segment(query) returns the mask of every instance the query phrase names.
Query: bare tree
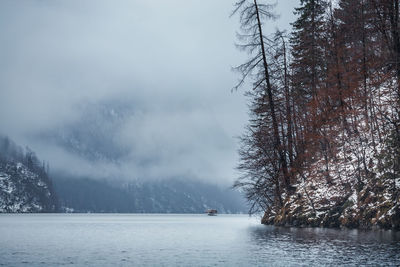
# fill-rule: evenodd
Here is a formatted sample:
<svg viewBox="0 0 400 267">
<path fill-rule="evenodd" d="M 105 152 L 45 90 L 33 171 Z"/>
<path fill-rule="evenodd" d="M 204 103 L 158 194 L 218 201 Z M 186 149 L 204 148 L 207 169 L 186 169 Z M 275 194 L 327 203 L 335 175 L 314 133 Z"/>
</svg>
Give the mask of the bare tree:
<svg viewBox="0 0 400 267">
<path fill-rule="evenodd" d="M 242 178 L 237 181 L 236 186 L 244 187 L 248 194 L 250 200 L 266 208 L 264 201 L 281 207 L 283 188 L 289 194 L 291 190 L 290 177 L 288 167 L 288 158 L 287 147 L 283 142 L 283 138 L 288 129 L 287 125 L 283 125 L 283 116 L 279 112 L 277 108 L 281 101 L 280 96 L 285 94 L 285 88 L 278 85 L 272 72 L 274 61 L 273 57 L 276 53 L 276 46 L 274 40 L 265 36 L 263 30 L 264 21 L 276 18 L 272 11 L 273 5 L 255 0 L 241 0 L 236 3 L 233 14 L 240 14 L 241 31 L 238 35 L 240 41 L 239 48 L 248 52 L 251 58 L 246 62 L 236 68 L 242 76 L 235 89 L 240 88 L 248 77 L 252 79 L 252 90 L 247 94 L 252 98 L 251 107 L 252 119 L 248 129 L 248 134 L 242 138 L 242 147 L 240 151 L 242 163 L 238 168 L 246 173 Z M 274 196 L 269 195 L 273 190 Z"/>
</svg>

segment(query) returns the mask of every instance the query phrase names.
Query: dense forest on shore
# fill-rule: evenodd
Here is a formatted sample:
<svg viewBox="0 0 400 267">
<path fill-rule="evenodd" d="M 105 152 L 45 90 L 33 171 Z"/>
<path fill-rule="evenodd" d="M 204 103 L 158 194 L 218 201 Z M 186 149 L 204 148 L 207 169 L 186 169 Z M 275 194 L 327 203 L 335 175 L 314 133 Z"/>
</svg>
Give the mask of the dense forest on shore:
<svg viewBox="0 0 400 267">
<path fill-rule="evenodd" d="M 398 0 L 344 0 L 336 1 L 314 0 L 300 0 L 300 6 L 294 11 L 298 19 L 292 24 L 292 32 L 278 31 L 271 34 L 266 31 L 266 26 L 275 16 L 272 5 L 260 0 L 242 0 L 235 3 L 234 15 L 238 15 L 241 23 L 238 47 L 249 53 L 249 60 L 236 68 L 242 75 L 236 89 L 248 83 L 252 85 L 247 93 L 251 117 L 245 134 L 241 137 L 240 162 L 238 167 L 242 175 L 234 185 L 243 189 L 252 205 L 251 212 L 265 212 L 262 223 L 281 225 L 373 228 L 372 227 L 400 229 L 400 16 Z"/>
</svg>

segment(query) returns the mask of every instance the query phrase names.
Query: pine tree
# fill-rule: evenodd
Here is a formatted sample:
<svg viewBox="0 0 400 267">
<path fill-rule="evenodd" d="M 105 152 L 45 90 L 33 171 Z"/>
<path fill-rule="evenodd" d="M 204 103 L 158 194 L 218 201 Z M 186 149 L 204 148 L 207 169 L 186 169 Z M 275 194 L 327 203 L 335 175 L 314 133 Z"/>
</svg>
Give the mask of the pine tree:
<svg viewBox="0 0 400 267">
<path fill-rule="evenodd" d="M 323 49 L 324 35 L 324 19 L 326 4 L 326 2 L 322 0 L 301 0 L 301 6 L 295 9 L 295 14 L 298 15 L 298 19 L 292 24 L 293 28 L 293 31 L 291 40 L 293 61 L 291 65 L 292 71 L 292 82 L 299 98 L 301 99 L 303 103 L 309 103 L 317 93 L 318 89 L 320 88 L 324 77 L 325 65 L 324 53 Z"/>
<path fill-rule="evenodd" d="M 325 19 L 327 3 L 323 0 L 301 0 L 301 6 L 295 9 L 295 13 L 298 17 L 296 21 L 292 24 L 293 28 L 291 39 L 291 45 L 292 59 L 290 67 L 291 69 L 291 83 L 295 105 L 294 109 L 296 126 L 295 127 L 296 142 L 298 150 L 296 164 L 296 169 L 300 171 L 312 163 L 312 159 L 321 146 L 325 147 L 323 134 L 319 130 L 320 128 L 318 124 L 317 114 L 325 112 L 319 108 L 324 108 L 322 99 L 320 99 L 322 90 L 326 87 L 325 83 L 326 79 L 326 43 L 325 32 L 326 28 Z"/>
</svg>

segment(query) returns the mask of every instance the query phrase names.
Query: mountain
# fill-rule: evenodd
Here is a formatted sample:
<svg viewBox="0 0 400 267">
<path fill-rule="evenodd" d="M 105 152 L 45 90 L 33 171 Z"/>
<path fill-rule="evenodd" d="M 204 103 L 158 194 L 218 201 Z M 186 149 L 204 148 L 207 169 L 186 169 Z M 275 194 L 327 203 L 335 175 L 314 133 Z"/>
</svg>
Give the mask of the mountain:
<svg viewBox="0 0 400 267">
<path fill-rule="evenodd" d="M 9 212 L 56 212 L 58 208 L 57 198 L 53 189 L 52 184 L 44 166 L 40 162 L 34 153 L 28 149 L 25 151 L 6 137 L 0 137 L 0 213 Z"/>
<path fill-rule="evenodd" d="M 105 180 L 97 180 L 86 178 L 75 178 L 59 176 L 53 182 L 63 210 L 67 212 L 94 212 L 109 213 L 113 212 L 122 213 L 202 213 L 207 209 L 212 208 L 216 209 L 221 213 L 247 213 L 247 208 L 244 200 L 238 192 L 227 189 L 222 189 L 216 186 L 190 180 L 170 179 L 166 180 L 129 183 L 124 184 Z"/>
<path fill-rule="evenodd" d="M 97 103 L 84 103 L 75 107 L 83 115 L 75 120 L 61 126 L 41 132 L 34 136 L 35 141 L 40 141 L 58 148 L 71 154 L 76 157 L 82 158 L 91 162 L 119 162 L 129 155 L 129 150 L 118 142 L 119 137 L 118 134 L 129 116 L 133 115 L 132 107 L 123 101 L 115 101 L 110 100 Z"/>
<path fill-rule="evenodd" d="M 119 167 L 131 164 L 143 169 L 158 162 L 158 154 L 151 157 L 138 157 L 134 149 L 141 149 L 127 145 L 123 145 L 121 139 L 121 133 L 127 122 L 140 107 L 140 103 L 132 104 L 131 101 L 113 99 L 95 103 L 84 103 L 76 108 L 84 115 L 67 124 L 39 134 L 35 137 L 37 141 L 45 142 L 66 152 L 74 158 L 79 159 L 92 166 L 101 166 L 106 173 L 99 172 L 89 174 L 80 172 L 79 168 L 73 169 L 66 163 L 52 173 L 54 185 L 64 211 L 85 212 L 111 212 L 188 213 L 199 213 L 208 208 L 217 208 L 220 212 L 233 213 L 244 213 L 248 211 L 240 194 L 229 189 L 221 189 L 214 185 L 197 182 L 192 179 L 173 179 L 162 177 L 158 180 L 148 179 L 133 171 L 123 171 Z M 138 177 L 141 182 L 125 183 L 120 180 L 125 179 L 126 181 Z M 107 164 L 113 165 L 110 169 Z"/>
<path fill-rule="evenodd" d="M 48 174 L 48 163 L 41 162 L 33 151 L 28 148 L 22 148 L 6 137 L 0 137 L 0 212 L 75 212 L 142 213 L 201 213 L 210 208 L 216 209 L 222 213 L 246 213 L 248 209 L 245 205 L 245 201 L 239 193 L 228 188 L 224 189 L 214 185 L 188 179 L 166 179 L 136 182 L 122 182 L 118 179 L 98 179 L 65 175 L 59 172 L 52 173 L 51 180 Z"/>
</svg>

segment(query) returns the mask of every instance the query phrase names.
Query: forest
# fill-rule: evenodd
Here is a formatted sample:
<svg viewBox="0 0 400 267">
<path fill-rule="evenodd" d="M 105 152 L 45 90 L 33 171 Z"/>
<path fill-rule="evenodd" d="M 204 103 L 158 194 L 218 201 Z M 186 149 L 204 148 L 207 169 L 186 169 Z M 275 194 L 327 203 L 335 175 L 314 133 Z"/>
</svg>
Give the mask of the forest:
<svg viewBox="0 0 400 267">
<path fill-rule="evenodd" d="M 0 213 L 32 213 L 55 212 L 59 211 L 58 199 L 53 187 L 52 181 L 49 176 L 49 162 L 41 162 L 33 151 L 28 146 L 24 149 L 16 144 L 7 137 L 0 135 Z"/>
<path fill-rule="evenodd" d="M 238 48 L 249 54 L 248 61 L 235 68 L 240 74 L 240 79 L 234 90 L 251 87 L 246 93 L 249 102 L 250 118 L 245 133 L 240 139 L 241 144 L 239 168 L 241 175 L 234 186 L 243 190 L 252 207 L 250 213 L 264 212 L 262 223 L 280 225 L 372 228 L 400 228 L 400 220 L 400 30 L 399 0 L 342 0 L 336 1 L 314 0 L 301 0 L 299 7 L 294 10 L 296 17 L 291 32 L 284 31 L 266 32 L 266 26 L 271 20 L 278 19 L 273 9 L 274 5 L 262 0 L 241 0 L 236 3 L 233 15 L 239 18 L 241 27 L 238 36 Z"/>
</svg>

